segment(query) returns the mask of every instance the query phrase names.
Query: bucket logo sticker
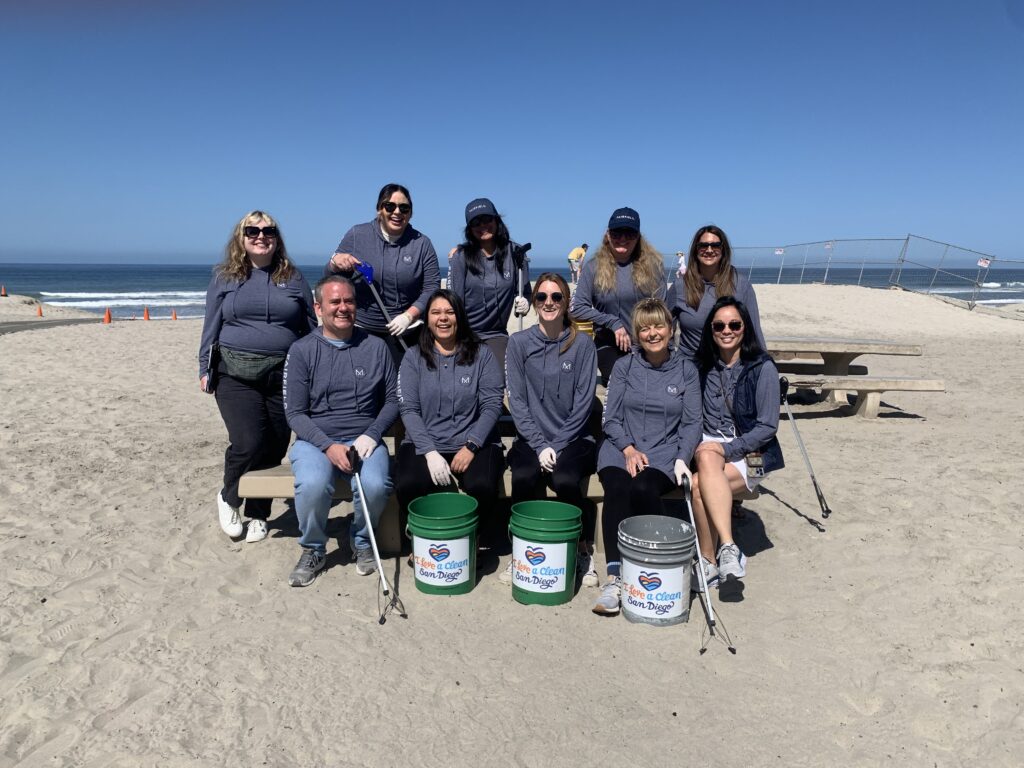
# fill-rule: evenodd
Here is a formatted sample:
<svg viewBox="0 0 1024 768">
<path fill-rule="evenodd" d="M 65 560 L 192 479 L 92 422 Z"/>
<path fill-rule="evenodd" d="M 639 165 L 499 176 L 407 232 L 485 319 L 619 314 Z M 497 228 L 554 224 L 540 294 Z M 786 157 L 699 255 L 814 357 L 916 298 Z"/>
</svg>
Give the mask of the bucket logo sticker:
<svg viewBox="0 0 1024 768">
<path fill-rule="evenodd" d="M 567 573 L 568 543 L 546 543 L 542 545 L 538 543 L 526 541 L 514 535 L 513 540 L 513 585 L 520 589 L 533 592 L 556 593 L 565 591 L 569 585 Z"/>
<path fill-rule="evenodd" d="M 689 582 L 690 573 L 689 560 L 685 558 L 685 564 L 665 566 L 655 570 L 647 570 L 651 563 L 637 563 L 627 554 L 623 552 L 622 565 L 622 608 L 632 616 L 644 619 L 655 619 L 664 620 L 680 618 L 688 608 Z"/>
<path fill-rule="evenodd" d="M 641 571 L 638 577 L 638 581 L 645 590 L 650 591 L 656 590 L 662 585 L 662 581 L 658 576 L 657 572 L 653 572 Z"/>
<path fill-rule="evenodd" d="M 471 577 L 469 546 L 469 537 L 452 540 L 433 540 L 424 538 L 413 534 L 413 553 L 415 569 L 415 578 L 422 584 L 437 587 L 453 587 L 467 582 Z"/>
<path fill-rule="evenodd" d="M 539 565 L 545 561 L 546 556 L 541 547 L 537 546 L 538 547 L 527 547 L 525 551 L 525 556 L 530 565 L 535 566 Z"/>
</svg>

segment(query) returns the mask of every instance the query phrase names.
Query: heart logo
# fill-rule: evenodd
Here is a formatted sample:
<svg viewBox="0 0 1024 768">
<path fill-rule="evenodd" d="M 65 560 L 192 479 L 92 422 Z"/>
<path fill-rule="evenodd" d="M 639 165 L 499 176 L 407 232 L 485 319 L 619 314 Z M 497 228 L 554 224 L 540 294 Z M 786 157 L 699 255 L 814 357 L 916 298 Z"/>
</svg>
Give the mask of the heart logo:
<svg viewBox="0 0 1024 768">
<path fill-rule="evenodd" d="M 662 581 L 656 572 L 649 572 L 641 571 L 638 580 L 643 588 L 647 591 L 652 591 L 657 589 L 662 585 Z"/>
<path fill-rule="evenodd" d="M 526 559 L 531 565 L 536 566 L 544 562 L 546 558 L 546 556 L 542 548 L 538 546 L 539 547 L 527 547 L 525 554 Z"/>
<path fill-rule="evenodd" d="M 440 562 L 448 558 L 450 554 L 450 549 L 443 545 L 439 546 L 433 545 L 428 550 L 429 554 L 436 562 Z"/>
</svg>

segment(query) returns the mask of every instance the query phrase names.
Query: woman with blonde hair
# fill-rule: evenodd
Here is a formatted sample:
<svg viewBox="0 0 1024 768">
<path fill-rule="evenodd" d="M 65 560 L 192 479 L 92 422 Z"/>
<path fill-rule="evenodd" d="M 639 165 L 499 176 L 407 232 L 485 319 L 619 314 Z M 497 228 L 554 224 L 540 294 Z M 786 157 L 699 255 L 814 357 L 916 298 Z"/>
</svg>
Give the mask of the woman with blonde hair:
<svg viewBox="0 0 1024 768">
<path fill-rule="evenodd" d="M 726 296 L 733 296 L 745 305 L 753 323 L 753 331 L 761 348 L 765 350 L 766 346 L 760 327 L 758 308 L 753 288 L 748 279 L 731 266 L 731 247 L 724 231 L 715 225 L 705 225 L 697 230 L 691 242 L 688 264 L 681 276 L 670 289 L 668 303 L 679 326 L 680 333 L 679 348 L 691 358 L 695 358 L 708 315 L 717 299 Z"/>
<path fill-rule="evenodd" d="M 629 352 L 634 340 L 631 336 L 631 315 L 634 307 L 642 298 L 666 298 L 666 279 L 662 255 L 641 235 L 639 214 L 631 208 L 619 208 L 611 215 L 600 249 L 584 266 L 569 310 L 576 320 L 593 322 L 599 369 L 603 382 L 607 383 L 613 366 L 618 359 Z"/>
<path fill-rule="evenodd" d="M 214 395 L 230 439 L 224 462 L 223 486 L 217 498 L 218 516 L 222 530 L 233 539 L 243 535 L 238 481 L 246 471 L 277 466 L 285 454 L 291 434 L 284 414 L 282 373 L 286 354 L 292 343 L 317 327 L 309 285 L 297 267 L 290 261 L 278 224 L 268 213 L 254 209 L 237 223 L 226 247 L 224 260 L 215 270 L 208 288 L 199 355 L 200 390 Z M 271 499 L 248 499 L 245 504 L 245 514 L 250 520 L 246 534 L 247 543 L 265 539 Z"/>
</svg>

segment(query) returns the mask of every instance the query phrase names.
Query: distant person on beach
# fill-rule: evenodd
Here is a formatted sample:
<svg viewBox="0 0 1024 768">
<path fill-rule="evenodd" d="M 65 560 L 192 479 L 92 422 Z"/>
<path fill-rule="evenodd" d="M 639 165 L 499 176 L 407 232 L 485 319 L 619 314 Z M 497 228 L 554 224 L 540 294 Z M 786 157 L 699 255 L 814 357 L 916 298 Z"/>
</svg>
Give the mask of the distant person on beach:
<svg viewBox="0 0 1024 768">
<path fill-rule="evenodd" d="M 450 255 L 447 288 L 462 301 L 469 323 L 469 330 L 487 345 L 503 370 L 508 339 L 507 326 L 511 315 L 524 316 L 529 310 L 530 284 L 528 266 L 492 202 L 485 197 L 470 202 L 465 208 L 465 241 Z"/>
<path fill-rule="evenodd" d="M 617 614 L 620 609 L 621 585 L 621 562 L 618 544 L 618 526 L 624 519 L 641 514 L 658 514 L 662 507 L 660 498 L 690 474 L 688 467 L 701 436 L 701 396 L 698 372 L 691 360 L 671 347 L 672 319 L 667 306 L 659 299 L 641 299 L 633 309 L 631 331 L 639 343 L 639 350 L 616 361 L 611 375 L 604 414 L 604 437 L 599 448 L 597 467 L 605 498 L 602 517 L 602 531 L 607 564 L 607 579 L 592 611 L 603 616 Z"/>
<path fill-rule="evenodd" d="M 599 580 L 593 565 L 593 549 L 596 508 L 581 489 L 581 482 L 595 471 L 595 442 L 588 429 L 596 382 L 596 348 L 588 335 L 577 332 L 568 315 L 569 287 L 563 277 L 549 271 L 538 278 L 533 297 L 539 323 L 511 336 L 506 359 L 506 369 L 509 407 L 516 429 L 516 436 L 508 455 L 514 503 L 547 498 L 545 486 L 552 486 L 558 500 L 580 508 L 583 513 L 583 526 L 577 557 L 577 576 L 585 586 L 598 586 Z M 506 583 L 512 583 L 512 561 L 498 579 Z"/>
<path fill-rule="evenodd" d="M 567 258 L 572 282 L 575 284 L 578 282 L 582 266 L 589 246 L 586 242 L 570 251 Z"/>
<path fill-rule="evenodd" d="M 680 251 L 676 253 L 678 265 L 677 263 L 676 278 L 682 278 L 685 274 L 687 261 L 685 252 Z"/>
<path fill-rule="evenodd" d="M 392 183 L 384 186 L 379 193 L 376 207 L 377 215 L 371 222 L 354 226 L 345 234 L 324 270 L 324 276 L 337 273 L 354 280 L 359 314 L 359 327 L 386 342 L 397 365 L 404 353 L 399 337 L 410 347 L 416 345 L 427 298 L 441 283 L 437 256 L 430 239 L 409 225 L 413 211 L 411 195 L 404 186 Z M 367 265 L 372 271 L 372 279 L 390 320 L 385 315 L 362 275 L 356 272 L 356 265 Z"/>
<path fill-rule="evenodd" d="M 235 539 L 243 534 L 241 511 L 243 501 L 238 494 L 239 478 L 248 471 L 278 466 L 287 451 L 290 434 L 283 407 L 282 378 L 285 356 L 291 344 L 317 327 L 308 283 L 287 255 L 284 240 L 276 221 L 269 214 L 256 210 L 245 215 L 236 225 L 226 247 L 224 260 L 216 269 L 208 287 L 199 354 L 200 389 L 213 394 L 228 432 L 229 445 L 225 454 L 223 486 L 217 498 L 218 518 L 223 532 Z M 256 542 L 266 538 L 271 499 L 249 499 L 245 501 L 245 516 L 249 518 L 245 541 Z"/>
<path fill-rule="evenodd" d="M 692 478 L 692 501 L 702 565 L 709 584 L 741 580 L 746 574 L 746 558 L 734 541 L 732 533 L 732 501 L 734 495 L 757 486 L 766 474 L 784 466 L 781 448 L 776 437 L 779 418 L 780 391 L 778 370 L 751 329 L 752 317 L 743 303 L 729 295 L 716 300 L 705 322 L 697 355 L 702 387 L 703 438 L 695 453 L 696 471 Z"/>
<path fill-rule="evenodd" d="M 593 322 L 601 379 L 606 384 L 615 361 L 628 353 L 635 340 L 631 336 L 631 315 L 636 302 L 649 297 L 664 299 L 666 295 L 666 279 L 662 257 L 641 234 L 639 213 L 630 208 L 619 208 L 612 214 L 600 248 L 592 259 L 584 264 L 569 311 L 576 320 Z"/>
<path fill-rule="evenodd" d="M 405 437 L 397 451 L 396 491 L 402 513 L 402 530 L 409 503 L 430 493 L 462 490 L 475 499 L 481 524 L 481 542 L 494 544 L 499 533 L 492 523 L 504 466 L 503 448 L 498 435 L 497 422 L 502 410 L 503 377 L 500 365 L 488 347 L 477 340 L 470 329 L 466 312 L 457 296 L 449 290 L 437 289 L 428 300 L 425 327 L 417 346 L 403 358 L 400 368 L 398 397 L 400 414 L 405 427 Z"/>
<path fill-rule="evenodd" d="M 358 575 L 369 575 L 377 570 L 367 527 L 377 524 L 391 490 L 389 455 L 382 438 L 398 417 L 397 378 L 394 362 L 385 342 L 356 326 L 357 306 L 355 286 L 346 278 L 334 274 L 319 281 L 314 294 L 316 312 L 323 326 L 290 348 L 285 367 L 285 412 L 296 439 L 289 454 L 295 478 L 295 507 L 299 525 L 302 553 L 288 580 L 292 587 L 309 586 L 325 566 L 328 516 L 337 482 L 349 482 L 353 497 L 354 515 L 349 535 Z M 359 475 L 366 498 L 360 499 L 348 448 L 353 447 L 363 463 Z"/>
<path fill-rule="evenodd" d="M 717 298 L 733 295 L 746 306 L 751 316 L 754 334 L 762 350 L 766 347 L 759 320 L 758 307 L 754 290 L 748 279 L 731 266 L 731 249 L 728 238 L 721 228 L 707 224 L 696 231 L 691 243 L 689 259 L 684 275 L 674 283 L 669 292 L 668 303 L 678 324 L 680 333 L 679 346 L 686 355 L 695 356 L 707 318 Z"/>
</svg>

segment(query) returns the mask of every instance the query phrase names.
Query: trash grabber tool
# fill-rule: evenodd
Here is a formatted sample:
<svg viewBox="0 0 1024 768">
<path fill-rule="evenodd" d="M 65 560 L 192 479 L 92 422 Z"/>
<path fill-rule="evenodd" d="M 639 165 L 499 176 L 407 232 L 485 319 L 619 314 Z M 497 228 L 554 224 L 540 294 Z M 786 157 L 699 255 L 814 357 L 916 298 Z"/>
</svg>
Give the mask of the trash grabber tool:
<svg viewBox="0 0 1024 768">
<path fill-rule="evenodd" d="M 711 601 L 710 592 L 703 566 L 701 553 L 698 544 L 697 551 L 697 572 L 700 589 L 700 596 L 706 611 L 710 634 L 714 638 L 715 632 L 716 621 Z M 692 508 L 690 479 L 683 476 L 681 485 L 689 517 L 690 524 L 696 537 L 696 526 Z"/>
<path fill-rule="evenodd" d="M 532 247 L 532 243 L 527 243 L 524 245 L 517 246 L 513 253 L 513 262 L 517 265 L 518 275 L 518 296 L 524 296 L 524 270 L 529 261 L 527 254 Z M 523 331 L 523 314 L 518 317 L 518 327 L 519 331 Z"/>
<path fill-rule="evenodd" d="M 386 308 L 382 299 L 373 282 L 373 272 L 372 265 L 360 263 L 356 265 L 353 273 L 353 277 L 357 276 L 365 281 L 376 303 L 384 316 L 387 323 L 392 322 L 392 317 Z M 405 351 L 408 351 L 408 346 L 400 334 L 397 338 L 399 343 Z"/>
<path fill-rule="evenodd" d="M 817 481 L 807 452 L 796 425 L 795 419 L 787 399 L 789 384 L 787 377 L 780 377 L 780 390 L 781 402 L 785 409 L 812 483 L 821 511 L 822 517 L 827 519 L 832 513 Z"/>
</svg>

